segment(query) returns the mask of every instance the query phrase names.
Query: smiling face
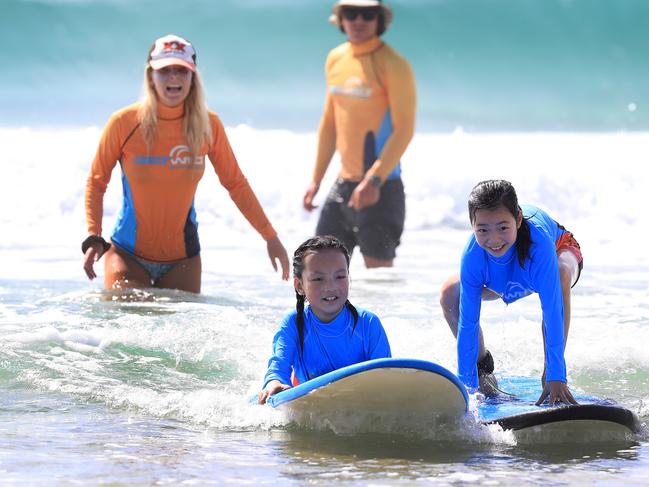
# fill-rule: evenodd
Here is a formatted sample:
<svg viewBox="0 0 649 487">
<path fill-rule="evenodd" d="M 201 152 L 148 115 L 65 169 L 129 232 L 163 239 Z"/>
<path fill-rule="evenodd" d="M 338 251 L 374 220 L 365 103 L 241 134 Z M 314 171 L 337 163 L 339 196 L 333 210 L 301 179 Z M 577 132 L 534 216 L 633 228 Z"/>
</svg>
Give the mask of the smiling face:
<svg viewBox="0 0 649 487">
<path fill-rule="evenodd" d="M 304 268 L 301 278 L 295 277 L 294 284 L 296 291 L 305 296 L 313 311 L 320 321 L 326 323 L 331 321 L 339 314 L 348 298 L 349 286 L 349 278 L 347 261 L 344 254 L 338 249 L 324 249 L 307 254 L 304 259 Z"/>
<path fill-rule="evenodd" d="M 188 69 L 182 66 L 172 65 L 156 70 L 151 70 L 151 79 L 159 102 L 169 107 L 174 107 L 179 105 L 185 101 L 191 89 L 192 79 L 193 73 Z"/>
<path fill-rule="evenodd" d="M 504 255 L 516 242 L 517 232 L 522 222 L 522 213 L 519 212 L 518 216 L 514 217 L 510 211 L 504 206 L 499 206 L 498 208 L 492 209 L 479 209 L 475 211 L 472 226 L 478 245 L 485 250 L 491 255 L 497 257 Z"/>
</svg>

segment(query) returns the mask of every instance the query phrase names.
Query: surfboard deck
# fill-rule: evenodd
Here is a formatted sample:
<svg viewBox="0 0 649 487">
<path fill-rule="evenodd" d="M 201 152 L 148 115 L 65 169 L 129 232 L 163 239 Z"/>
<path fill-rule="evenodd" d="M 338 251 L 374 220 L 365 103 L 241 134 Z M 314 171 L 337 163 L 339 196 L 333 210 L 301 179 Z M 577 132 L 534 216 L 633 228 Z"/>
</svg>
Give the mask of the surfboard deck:
<svg viewBox="0 0 649 487">
<path fill-rule="evenodd" d="M 338 427 L 356 427 L 366 431 L 382 431 L 387 424 L 403 429 L 418 428 L 431 421 L 457 421 L 464 417 L 468 408 L 468 395 L 465 388 L 456 376 L 446 369 L 432 362 L 412 359 L 377 359 L 356 364 L 328 373 L 270 397 L 268 403 L 272 406 L 286 411 L 299 422 L 315 419 L 336 431 Z M 362 429 L 358 423 L 363 422 Z"/>
<path fill-rule="evenodd" d="M 323 427 L 342 434 L 365 432 L 414 433 L 422 431 L 442 431 L 436 425 L 452 423 L 458 425 L 467 417 L 469 398 L 465 387 L 454 374 L 440 365 L 427 361 L 411 359 L 377 359 L 353 365 L 328 373 L 270 397 L 267 402 L 273 407 L 285 411 L 297 424 L 318 429 Z M 570 442 L 626 440 L 640 429 L 639 417 L 634 413 L 612 402 L 573 392 L 580 405 L 535 406 L 535 402 L 541 393 L 539 378 L 513 377 L 498 380 L 500 388 L 515 395 L 511 397 L 503 394 L 477 402 L 477 420 L 484 425 L 498 425 L 504 430 L 511 431 L 519 442 Z"/>
<path fill-rule="evenodd" d="M 535 403 L 542 391 L 539 378 L 514 377 L 499 380 L 499 386 L 502 390 L 512 393 L 514 397 L 500 395 L 482 401 L 478 407 L 478 416 L 481 422 L 486 425 L 497 424 L 504 430 L 512 431 L 519 441 L 603 441 L 623 439 L 639 431 L 640 423 L 636 414 L 612 401 L 572 392 L 579 405 L 536 406 Z"/>
</svg>

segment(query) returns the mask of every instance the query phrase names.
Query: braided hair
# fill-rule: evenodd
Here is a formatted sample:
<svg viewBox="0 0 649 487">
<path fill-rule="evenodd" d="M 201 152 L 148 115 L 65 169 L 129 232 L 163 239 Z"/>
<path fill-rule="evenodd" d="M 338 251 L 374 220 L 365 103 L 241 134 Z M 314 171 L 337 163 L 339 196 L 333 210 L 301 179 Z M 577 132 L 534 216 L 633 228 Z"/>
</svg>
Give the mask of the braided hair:
<svg viewBox="0 0 649 487">
<path fill-rule="evenodd" d="M 468 202 L 468 207 L 471 224 L 475 223 L 475 217 L 476 211 L 481 209 L 494 210 L 501 207 L 505 207 L 516 219 L 522 211 L 519 205 L 517 196 L 514 188 L 511 183 L 505 180 L 487 180 L 478 183 L 471 191 Z M 529 226 L 526 218 L 523 218 L 520 227 L 517 232 L 516 247 L 519 264 L 523 268 L 532 243 Z"/>
<path fill-rule="evenodd" d="M 340 240 L 333 236 L 329 235 L 312 237 L 303 243 L 295 250 L 293 258 L 293 274 L 294 278 L 301 279 L 305 266 L 305 259 L 308 255 L 322 250 L 331 249 L 338 250 L 344 254 L 348 269 L 350 262 L 350 256 L 348 250 Z M 296 324 L 298 331 L 301 352 L 303 351 L 304 343 L 304 308 L 306 299 L 304 295 L 300 294 L 296 288 Z M 354 306 L 347 300 L 345 304 L 352 314 L 354 318 L 353 331 L 358 321 L 358 312 Z"/>
</svg>

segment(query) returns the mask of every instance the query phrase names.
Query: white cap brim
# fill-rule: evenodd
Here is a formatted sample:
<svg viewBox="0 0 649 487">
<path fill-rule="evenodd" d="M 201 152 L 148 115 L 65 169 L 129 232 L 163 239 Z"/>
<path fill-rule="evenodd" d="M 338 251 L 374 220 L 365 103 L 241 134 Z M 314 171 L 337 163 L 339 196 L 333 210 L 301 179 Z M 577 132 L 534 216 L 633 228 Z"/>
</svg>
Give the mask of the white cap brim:
<svg viewBox="0 0 649 487">
<path fill-rule="evenodd" d="M 340 10 L 345 7 L 351 7 L 366 8 L 379 7 L 382 9 L 385 23 L 386 30 L 390 25 L 393 17 L 393 13 L 390 7 L 376 0 L 345 0 L 339 2 L 332 7 L 332 14 L 329 18 L 329 22 L 338 27 L 340 27 Z"/>
<path fill-rule="evenodd" d="M 197 66 L 182 59 L 174 57 L 166 57 L 159 59 L 153 60 L 153 59 L 149 61 L 149 65 L 155 70 L 158 70 L 170 66 L 182 66 L 194 72 Z"/>
<path fill-rule="evenodd" d="M 333 8 L 340 7 L 348 6 L 355 7 L 372 7 L 383 6 L 382 2 L 375 0 L 340 0 Z"/>
</svg>

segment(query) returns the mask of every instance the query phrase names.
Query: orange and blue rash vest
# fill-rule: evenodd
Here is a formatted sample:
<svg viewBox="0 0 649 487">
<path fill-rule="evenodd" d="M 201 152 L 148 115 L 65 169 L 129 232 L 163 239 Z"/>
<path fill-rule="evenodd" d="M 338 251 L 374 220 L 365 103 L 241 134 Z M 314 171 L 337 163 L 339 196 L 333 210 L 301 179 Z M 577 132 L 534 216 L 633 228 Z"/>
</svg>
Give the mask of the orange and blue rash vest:
<svg viewBox="0 0 649 487">
<path fill-rule="evenodd" d="M 400 160 L 414 134 L 416 99 L 414 74 L 408 62 L 378 37 L 361 44 L 345 43 L 333 49 L 327 57 L 325 68 L 327 83 L 327 92 L 324 110 L 318 130 L 319 141 L 313 180 L 320 184 L 335 151 L 339 151 L 342 163 L 339 177 L 346 180 L 359 181 L 365 176 L 378 175 L 382 181 L 398 178 L 400 174 Z"/>
<path fill-rule="evenodd" d="M 205 142 L 198 157 L 191 156 L 184 134 L 184 105 L 172 108 L 159 105 L 155 139 L 149 148 L 144 139 L 138 117 L 139 104 L 134 104 L 114 113 L 105 128 L 87 180 L 85 199 L 88 234 L 102 235 L 103 198 L 114 167 L 119 161 L 122 172 L 123 197 L 121 210 L 111 237 L 113 243 L 132 254 L 155 262 L 170 262 L 197 255 L 200 251 L 194 197 L 198 183 L 204 174 L 206 154 L 211 162 L 221 183 L 244 216 L 266 241 L 277 236 L 237 162 L 221 122 L 215 113 L 209 112 L 212 134 L 212 143 Z"/>
</svg>

